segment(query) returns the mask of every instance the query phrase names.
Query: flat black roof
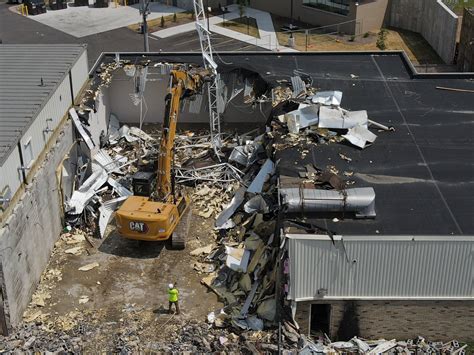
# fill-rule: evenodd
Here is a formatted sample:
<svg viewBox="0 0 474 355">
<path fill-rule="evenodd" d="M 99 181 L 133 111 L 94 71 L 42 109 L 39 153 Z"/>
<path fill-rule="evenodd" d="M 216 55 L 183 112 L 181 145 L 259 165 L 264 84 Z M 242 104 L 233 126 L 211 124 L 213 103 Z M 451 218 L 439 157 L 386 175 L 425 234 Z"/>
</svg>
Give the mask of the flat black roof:
<svg viewBox="0 0 474 355">
<path fill-rule="evenodd" d="M 341 143 L 313 146 L 304 160 L 296 149 L 288 149 L 277 154 L 280 159 L 279 169 L 282 174 L 298 176 L 297 169 L 302 169 L 305 164 L 312 163 L 320 167 L 334 165 L 341 171 L 352 171 L 362 175 L 353 177 L 356 183 L 353 187 L 371 186 L 375 189 L 377 217 L 373 220 L 361 220 L 347 219 L 334 222 L 329 218 L 323 219 L 312 216 L 309 220 L 338 234 L 355 235 L 474 235 L 474 93 L 439 90 L 437 86 L 474 90 L 474 77 L 473 73 L 431 74 L 416 74 L 403 53 L 221 53 L 216 57 L 220 68 L 243 67 L 257 72 L 266 80 L 272 83 L 303 72 L 311 76 L 314 87 L 323 90 L 343 90 L 342 107 L 349 110 L 367 110 L 370 119 L 395 127 L 396 132 L 375 132 L 379 136 L 373 145 L 363 150 Z M 122 58 L 128 57 L 134 62 L 141 60 L 187 62 L 203 63 L 200 55 L 179 53 L 148 54 L 144 57 L 141 53 L 120 54 Z M 114 60 L 114 55 L 104 54 L 98 62 Z M 338 153 L 342 153 L 352 158 L 351 163 L 340 159 Z"/>
</svg>

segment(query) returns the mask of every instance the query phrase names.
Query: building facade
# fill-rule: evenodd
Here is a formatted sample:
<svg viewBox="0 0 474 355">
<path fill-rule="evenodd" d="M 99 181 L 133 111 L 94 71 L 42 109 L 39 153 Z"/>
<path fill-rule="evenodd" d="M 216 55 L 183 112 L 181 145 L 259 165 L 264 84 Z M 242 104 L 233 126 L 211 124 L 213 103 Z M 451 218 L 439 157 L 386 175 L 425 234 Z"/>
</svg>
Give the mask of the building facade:
<svg viewBox="0 0 474 355">
<path fill-rule="evenodd" d="M 75 141 L 72 125 L 68 118 L 68 110 L 79 96 L 88 78 L 88 68 L 87 51 L 85 45 L 0 45 L 0 164 L 0 332 L 4 333 L 21 321 L 23 311 L 29 302 L 48 260 L 52 249 L 62 229 L 62 203 L 59 193 L 60 189 L 58 175 L 62 171 L 57 169 Z"/>
<path fill-rule="evenodd" d="M 464 8 L 463 19 L 460 39 L 459 46 L 459 52 L 457 60 L 458 67 L 460 71 L 469 72 L 474 72 L 474 8 Z"/>
<path fill-rule="evenodd" d="M 250 7 L 270 12 L 279 16 L 291 18 L 319 27 L 330 26 L 327 31 L 332 31 L 336 30 L 348 34 L 360 35 L 370 31 L 378 31 L 382 26 L 384 22 L 388 5 L 388 0 L 362 0 L 358 1 L 352 0 L 279 0 L 272 1 L 260 0 L 250 0 Z"/>
<path fill-rule="evenodd" d="M 399 339 L 415 338 L 423 329 L 423 336 L 442 341 L 456 339 L 473 340 L 471 325 L 474 321 L 474 292 L 473 288 L 474 266 L 474 239 L 470 236 L 463 237 L 447 236 L 335 236 L 299 234 L 286 234 L 289 262 L 289 289 L 287 298 L 291 301 L 295 319 L 305 334 L 316 336 L 325 332 L 332 339 L 346 340 L 355 335 L 370 339 L 389 336 Z"/>
</svg>

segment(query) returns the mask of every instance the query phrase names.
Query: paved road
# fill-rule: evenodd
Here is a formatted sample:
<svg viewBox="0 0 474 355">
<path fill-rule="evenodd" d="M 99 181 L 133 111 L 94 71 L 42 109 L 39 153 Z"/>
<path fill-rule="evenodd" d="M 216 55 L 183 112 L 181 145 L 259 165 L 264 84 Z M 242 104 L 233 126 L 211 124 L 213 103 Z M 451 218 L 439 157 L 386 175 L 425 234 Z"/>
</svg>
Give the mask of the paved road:
<svg viewBox="0 0 474 355">
<path fill-rule="evenodd" d="M 76 38 L 53 28 L 16 14 L 8 9 L 9 5 L 2 1 L 0 4 L 0 38 L 4 44 L 59 43 L 88 43 L 89 66 L 91 67 L 101 52 L 134 52 L 143 51 L 143 36 L 126 28 L 122 28 L 80 38 Z M 190 32 L 163 39 L 150 37 L 150 51 L 200 51 L 200 46 L 196 32 Z M 264 49 L 223 36 L 215 34 L 213 36 L 213 43 L 215 50 L 222 51 L 260 51 Z"/>
</svg>

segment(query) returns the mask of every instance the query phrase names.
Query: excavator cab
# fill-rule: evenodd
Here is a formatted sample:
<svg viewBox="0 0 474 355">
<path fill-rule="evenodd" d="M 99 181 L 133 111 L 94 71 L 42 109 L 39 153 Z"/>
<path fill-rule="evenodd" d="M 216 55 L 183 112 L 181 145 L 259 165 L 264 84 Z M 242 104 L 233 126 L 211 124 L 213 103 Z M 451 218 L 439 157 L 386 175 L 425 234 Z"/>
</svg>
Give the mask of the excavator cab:
<svg viewBox="0 0 474 355">
<path fill-rule="evenodd" d="M 116 213 L 116 222 L 119 233 L 123 238 L 148 241 L 163 241 L 171 239 L 172 248 L 181 249 L 185 247 L 185 240 L 189 227 L 191 214 L 190 201 L 181 191 L 176 191 L 172 173 L 173 149 L 180 103 L 182 99 L 193 96 L 202 86 L 206 72 L 190 71 L 182 66 L 171 70 L 169 93 L 165 96 L 166 106 L 159 151 L 158 166 L 156 174 L 142 172 L 135 175 L 133 181 L 134 195 L 128 197 Z M 151 181 L 156 180 L 156 185 Z"/>
</svg>

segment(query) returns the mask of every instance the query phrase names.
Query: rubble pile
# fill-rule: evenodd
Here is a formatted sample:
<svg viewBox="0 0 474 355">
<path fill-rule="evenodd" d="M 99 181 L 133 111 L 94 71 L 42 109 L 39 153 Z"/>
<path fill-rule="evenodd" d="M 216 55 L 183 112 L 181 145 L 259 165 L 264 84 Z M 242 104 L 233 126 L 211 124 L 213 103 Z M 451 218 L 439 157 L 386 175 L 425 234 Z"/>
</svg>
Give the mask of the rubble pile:
<svg viewBox="0 0 474 355">
<path fill-rule="evenodd" d="M 229 156 L 229 160 L 238 165 L 245 173 L 231 200 L 216 217 L 216 228 L 218 232 L 216 245 L 209 245 L 194 250 L 189 253 L 197 257 L 196 269 L 204 275 L 201 282 L 218 295 L 225 304 L 224 309 L 208 314 L 208 322 L 217 328 L 231 327 L 238 330 L 246 330 L 261 331 L 275 326 L 277 305 L 276 290 L 276 280 L 278 268 L 276 264 L 279 242 L 275 234 L 277 209 L 275 165 L 271 158 L 271 140 L 267 134 L 256 137 L 252 140 L 247 140 L 246 144 L 235 146 Z M 207 192 L 207 186 L 197 190 Z"/>
<path fill-rule="evenodd" d="M 394 339 L 390 340 L 381 339 L 375 340 L 368 340 L 355 337 L 347 341 L 343 341 L 331 342 L 328 338 L 314 342 L 302 335 L 299 344 L 299 354 L 309 355 L 310 354 L 369 354 L 373 355 L 380 354 L 456 354 L 465 354 L 468 344 L 461 345 L 457 340 L 445 342 L 436 342 L 428 341 L 424 338 L 420 336 L 414 339 L 410 339 L 403 341 Z"/>
<path fill-rule="evenodd" d="M 363 149 L 375 142 L 377 136 L 368 129 L 374 127 L 381 131 L 389 131 L 394 129 L 369 119 L 366 110 L 350 111 L 341 107 L 343 93 L 339 91 L 319 91 L 311 86 L 311 81 L 304 81 L 299 75 L 291 78 L 291 86 L 278 86 L 272 90 L 273 103 L 271 118 L 286 129 L 288 133 L 286 137 L 288 146 L 295 146 L 299 142 L 304 141 L 323 144 L 346 141 L 359 148 Z"/>
</svg>

